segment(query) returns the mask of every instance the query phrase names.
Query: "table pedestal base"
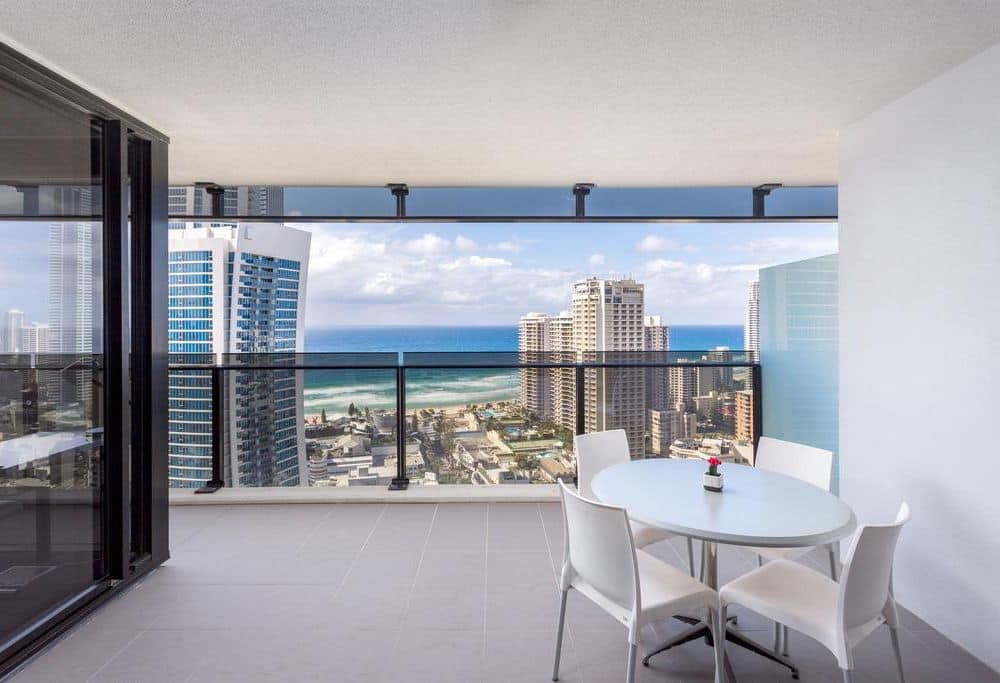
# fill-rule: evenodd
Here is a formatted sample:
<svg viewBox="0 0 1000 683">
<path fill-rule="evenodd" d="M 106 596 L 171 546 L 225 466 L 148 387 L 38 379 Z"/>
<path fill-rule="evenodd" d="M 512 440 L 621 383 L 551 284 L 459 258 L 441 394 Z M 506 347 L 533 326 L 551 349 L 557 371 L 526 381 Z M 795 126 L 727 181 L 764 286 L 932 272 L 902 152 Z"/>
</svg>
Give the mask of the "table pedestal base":
<svg viewBox="0 0 1000 683">
<path fill-rule="evenodd" d="M 646 655 L 641 662 L 647 667 L 651 658 L 669 649 L 702 637 L 710 647 L 714 642 L 711 630 L 707 623 L 690 617 L 677 616 L 676 618 L 687 623 L 694 623 L 691 627 Z M 777 663 L 789 669 L 794 679 L 799 679 L 799 671 L 790 659 L 761 645 L 753 640 L 727 627 L 725 636 L 725 640 Z M 718 589 L 718 559 L 717 544 L 707 541 L 702 543 L 702 579 L 705 584 L 716 590 Z M 735 683 L 736 679 L 728 658 L 725 657 L 726 676 L 731 682 Z"/>
</svg>

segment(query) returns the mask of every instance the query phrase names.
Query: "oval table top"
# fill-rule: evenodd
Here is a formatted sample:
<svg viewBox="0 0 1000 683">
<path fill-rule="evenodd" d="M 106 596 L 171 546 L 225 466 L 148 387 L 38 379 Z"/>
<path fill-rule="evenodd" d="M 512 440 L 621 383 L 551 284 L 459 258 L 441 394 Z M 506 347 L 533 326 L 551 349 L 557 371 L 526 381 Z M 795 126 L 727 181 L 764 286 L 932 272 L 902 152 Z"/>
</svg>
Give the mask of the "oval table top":
<svg viewBox="0 0 1000 683">
<path fill-rule="evenodd" d="M 706 462 L 698 460 L 670 459 L 647 459 L 612 466 L 599 472 L 592 482 L 592 490 L 602 502 L 625 508 L 631 518 L 639 522 L 692 538 L 734 545 L 770 547 L 807 547 L 833 542 L 850 534 L 856 526 L 856 518 L 850 507 L 840 499 L 827 491 L 792 477 L 743 465 L 725 464 L 720 468 L 724 478 L 724 490 L 720 493 L 703 489 L 702 476 L 707 470 Z"/>
</svg>

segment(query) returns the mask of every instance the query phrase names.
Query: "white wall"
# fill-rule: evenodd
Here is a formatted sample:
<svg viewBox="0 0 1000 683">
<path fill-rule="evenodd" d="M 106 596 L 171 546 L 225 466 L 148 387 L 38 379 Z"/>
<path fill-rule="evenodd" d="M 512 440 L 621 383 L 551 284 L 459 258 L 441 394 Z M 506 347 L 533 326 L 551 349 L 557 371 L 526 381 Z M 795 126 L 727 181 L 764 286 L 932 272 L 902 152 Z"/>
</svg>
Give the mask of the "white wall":
<svg viewBox="0 0 1000 683">
<path fill-rule="evenodd" d="M 901 603 L 994 668 L 1000 670 L 1000 587 L 1000 296 L 1000 46 L 995 46 L 842 131 L 840 184 L 841 344 L 840 349 L 841 493 L 863 519 L 886 518 L 901 498 L 910 502 L 914 516 L 902 536 L 896 563 L 896 590 Z"/>
</svg>

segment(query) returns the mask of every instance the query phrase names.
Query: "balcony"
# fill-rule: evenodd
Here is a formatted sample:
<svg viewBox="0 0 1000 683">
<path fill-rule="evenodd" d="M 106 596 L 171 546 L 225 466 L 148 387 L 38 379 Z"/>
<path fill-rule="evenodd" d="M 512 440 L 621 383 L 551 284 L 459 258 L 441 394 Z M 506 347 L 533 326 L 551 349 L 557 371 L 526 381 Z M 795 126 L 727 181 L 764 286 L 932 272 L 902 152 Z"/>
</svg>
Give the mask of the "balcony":
<svg viewBox="0 0 1000 683">
<path fill-rule="evenodd" d="M 562 549 L 562 516 L 558 503 L 360 504 L 173 506 L 170 513 L 171 560 L 99 611 L 10 680 L 14 683 L 69 681 L 303 681 L 307 680 L 432 682 L 471 681 L 506 683 L 549 680 L 558 606 L 556 580 Z M 621 626 L 576 594 L 571 594 L 562 681 L 620 681 L 626 652 Z M 995 681 L 997 675 L 918 619 L 906 613 L 901 639 L 909 683 L 953 680 L 968 683 Z M 638 675 L 640 681 L 712 681 L 712 649 L 693 643 L 660 656 Z M 835 660 L 819 646 L 793 633 L 790 647 L 806 682 L 840 680 Z M 856 654 L 863 681 L 894 681 L 886 631 L 867 640 Z M 791 680 L 783 669 L 739 648 L 729 648 L 733 666 L 740 682 Z M 723 546 L 720 567 L 725 581 L 757 565 L 748 553 Z M 763 642 L 770 642 L 770 624 L 746 612 L 738 612 L 740 629 Z M 650 551 L 678 567 L 684 567 L 682 542 L 655 544 Z M 686 625 L 667 620 L 645 630 L 643 640 L 652 643 L 681 630 Z M 805 559 L 824 572 L 824 556 Z"/>
</svg>

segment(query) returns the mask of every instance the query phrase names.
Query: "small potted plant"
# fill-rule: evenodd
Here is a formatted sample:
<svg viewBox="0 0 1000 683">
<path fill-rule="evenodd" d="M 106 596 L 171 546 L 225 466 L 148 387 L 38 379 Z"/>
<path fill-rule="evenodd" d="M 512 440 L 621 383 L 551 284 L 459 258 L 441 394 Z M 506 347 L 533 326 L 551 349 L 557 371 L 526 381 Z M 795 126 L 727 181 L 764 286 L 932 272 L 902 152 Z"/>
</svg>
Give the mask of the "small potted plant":
<svg viewBox="0 0 1000 683">
<path fill-rule="evenodd" d="M 723 489 L 723 477 L 718 468 L 722 463 L 721 459 L 713 456 L 708 459 L 709 470 L 703 476 L 703 485 L 706 490 L 720 493 Z"/>
</svg>

